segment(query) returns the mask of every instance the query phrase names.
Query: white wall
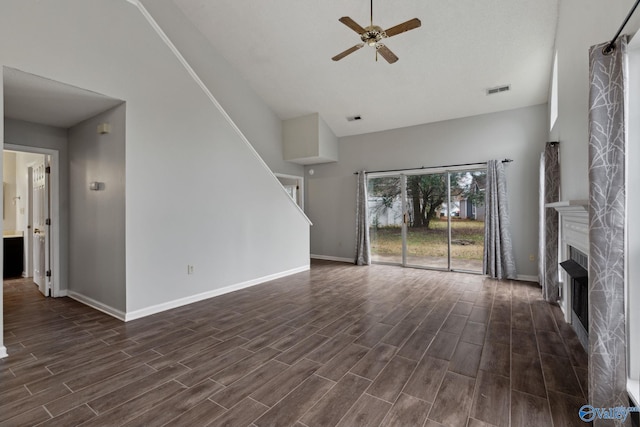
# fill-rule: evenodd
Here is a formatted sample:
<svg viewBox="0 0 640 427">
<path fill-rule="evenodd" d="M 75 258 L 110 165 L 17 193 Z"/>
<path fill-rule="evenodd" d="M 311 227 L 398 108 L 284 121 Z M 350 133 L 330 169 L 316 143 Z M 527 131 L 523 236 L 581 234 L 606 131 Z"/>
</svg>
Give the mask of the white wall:
<svg viewBox="0 0 640 427">
<path fill-rule="evenodd" d="M 629 376 L 628 389 L 635 400 L 636 404 L 640 403 L 640 311 L 636 308 L 640 306 L 640 265 L 636 260 L 640 259 L 640 222 L 631 219 L 627 224 L 627 246 L 626 259 L 632 261 L 624 263 L 627 267 L 626 278 L 626 286 L 627 294 L 626 301 L 628 352 L 627 366 Z M 627 212 L 628 218 L 635 218 L 635 214 L 640 210 L 640 192 L 634 189 L 640 188 L 640 170 L 637 166 L 640 161 L 640 98 L 636 96 L 629 96 L 629 130 L 627 145 L 627 164 L 633 166 L 627 169 Z M 628 83 L 629 82 L 629 94 L 636 94 L 640 92 L 640 40 L 635 38 L 630 46 Z"/>
<path fill-rule="evenodd" d="M 593 45 L 603 43 L 611 39 L 633 5 L 635 0 L 604 1 L 598 0 L 561 0 L 560 4 L 558 29 L 556 39 L 556 48 L 558 52 L 558 120 L 550 133 L 549 140 L 560 140 L 561 184 L 561 200 L 577 199 L 588 199 L 588 95 L 589 89 L 588 66 L 589 47 Z M 633 34 L 640 26 L 640 12 L 637 12 L 625 29 L 624 33 Z"/>
<path fill-rule="evenodd" d="M 280 119 L 255 92 L 248 83 L 211 45 L 186 17 L 182 11 L 170 0 L 142 0 L 143 4 L 187 60 L 223 107 L 273 172 L 295 175 L 302 175 L 304 167 L 283 160 L 282 133 L 282 123 Z"/>
<path fill-rule="evenodd" d="M 69 184 L 68 171 L 69 167 L 67 145 L 67 130 L 60 128 L 17 120 L 5 118 L 3 122 L 4 126 L 4 143 L 8 144 L 49 149 L 59 151 L 59 180 L 58 184 L 59 192 L 59 212 L 52 212 L 59 217 L 60 272 L 54 271 L 54 280 L 57 276 L 60 291 L 64 291 L 68 288 L 69 246 L 69 197 L 68 188 Z M 28 248 L 29 242 L 24 246 Z"/>
<path fill-rule="evenodd" d="M 136 6 L 124 0 L 59 0 L 54 3 L 31 0 L 5 0 L 0 18 L 0 64 L 28 72 L 126 101 L 126 313 L 136 317 L 205 296 L 238 284 L 254 283 L 269 277 L 309 268 L 309 223 L 272 175 L 184 68 Z M 195 265 L 195 274 L 187 276 L 187 264 Z M 211 75 L 206 78 L 217 81 L 220 76 Z"/>
<path fill-rule="evenodd" d="M 14 198 L 17 194 L 16 181 L 16 153 L 12 152 L 5 152 L 3 159 L 3 171 L 4 207 L 4 213 L 3 217 L 4 221 L 4 226 L 3 230 L 16 230 L 16 204 L 14 204 Z"/>
<path fill-rule="evenodd" d="M 358 170 L 381 170 L 478 162 L 494 159 L 512 158 L 514 162 L 507 165 L 509 204 L 511 212 L 513 238 L 518 275 L 537 276 L 537 263 L 529 260 L 529 254 L 537 254 L 538 184 L 539 156 L 544 147 L 548 131 L 547 104 L 537 106 L 369 134 L 341 138 L 339 144 L 339 159 L 337 163 L 322 165 L 310 165 L 305 169 L 314 169 L 314 175 L 306 174 L 306 211 L 313 224 L 311 235 L 311 254 L 353 259 L 355 240 L 355 208 L 356 178 L 352 173 Z"/>
<path fill-rule="evenodd" d="M 70 217 L 71 225 L 69 239 L 70 268 L 69 273 L 69 291 L 75 297 L 89 298 L 122 313 L 126 312 L 125 223 L 125 103 L 70 128 L 68 132 L 69 149 Z M 111 131 L 109 134 L 97 134 L 97 126 L 102 123 L 108 123 Z M 98 191 L 90 190 L 89 185 L 92 181 L 101 183 Z"/>
</svg>

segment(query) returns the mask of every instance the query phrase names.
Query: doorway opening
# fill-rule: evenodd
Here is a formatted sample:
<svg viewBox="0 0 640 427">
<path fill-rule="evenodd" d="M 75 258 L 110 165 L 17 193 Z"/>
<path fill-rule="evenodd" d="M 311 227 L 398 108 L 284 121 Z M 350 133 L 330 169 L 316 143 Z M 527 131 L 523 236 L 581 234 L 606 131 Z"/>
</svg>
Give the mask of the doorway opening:
<svg viewBox="0 0 640 427">
<path fill-rule="evenodd" d="M 276 173 L 274 174 L 285 190 L 298 206 L 304 211 L 304 178 L 300 176 Z"/>
<path fill-rule="evenodd" d="M 486 177 L 486 169 L 475 168 L 411 174 L 368 174 L 368 201 L 372 262 L 398 264 L 407 267 L 425 268 L 441 270 L 483 273 L 484 235 L 484 200 Z"/>
<path fill-rule="evenodd" d="M 58 157 L 58 151 L 31 147 L 25 147 L 6 143 L 3 152 L 3 186 L 4 190 L 3 201 L 4 208 L 3 235 L 4 240 L 3 279 L 22 277 L 30 279 L 44 296 L 62 296 L 60 290 L 59 262 L 60 258 L 59 246 Z"/>
</svg>

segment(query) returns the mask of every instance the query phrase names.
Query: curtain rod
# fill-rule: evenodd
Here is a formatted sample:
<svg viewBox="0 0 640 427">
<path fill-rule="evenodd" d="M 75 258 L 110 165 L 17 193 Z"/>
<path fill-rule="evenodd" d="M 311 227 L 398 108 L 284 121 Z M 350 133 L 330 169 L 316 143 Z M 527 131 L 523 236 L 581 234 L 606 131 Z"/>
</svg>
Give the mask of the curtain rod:
<svg viewBox="0 0 640 427">
<path fill-rule="evenodd" d="M 435 166 L 427 167 L 423 166 L 416 168 L 409 168 L 399 169 L 385 170 L 369 171 L 365 171 L 365 174 L 372 173 L 397 172 L 412 170 L 435 169 L 454 167 L 468 166 L 479 165 L 486 165 L 488 162 L 478 162 L 476 163 L 452 164 L 451 165 Z M 504 159 L 501 163 L 508 163 L 513 162 L 513 159 Z M 354 172 L 354 176 L 358 174 L 358 172 Z"/>
<path fill-rule="evenodd" d="M 640 0 L 636 0 L 635 4 L 631 9 L 615 35 L 611 40 L 608 45 L 603 48 L 602 52 L 606 55 L 610 55 L 615 49 L 615 43 L 621 33 L 631 17 L 640 3 Z"/>
</svg>

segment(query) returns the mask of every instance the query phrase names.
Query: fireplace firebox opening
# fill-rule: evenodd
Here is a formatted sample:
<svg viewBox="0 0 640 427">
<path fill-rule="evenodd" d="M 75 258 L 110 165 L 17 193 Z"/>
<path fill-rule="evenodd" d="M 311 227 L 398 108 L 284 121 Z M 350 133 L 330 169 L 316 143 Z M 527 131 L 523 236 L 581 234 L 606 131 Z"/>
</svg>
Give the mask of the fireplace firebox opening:
<svg viewBox="0 0 640 427">
<path fill-rule="evenodd" d="M 586 347 L 588 342 L 589 318 L 588 279 L 588 256 L 576 248 L 569 246 L 569 259 L 560 263 L 561 267 L 565 270 L 571 280 L 571 292 L 572 324 L 582 344 Z"/>
</svg>

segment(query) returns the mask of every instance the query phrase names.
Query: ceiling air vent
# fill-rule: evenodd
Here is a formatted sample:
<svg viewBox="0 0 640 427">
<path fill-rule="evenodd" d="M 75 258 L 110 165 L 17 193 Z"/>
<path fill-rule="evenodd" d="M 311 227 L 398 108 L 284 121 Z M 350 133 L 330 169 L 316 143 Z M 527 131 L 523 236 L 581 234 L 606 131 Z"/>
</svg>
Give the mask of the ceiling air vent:
<svg viewBox="0 0 640 427">
<path fill-rule="evenodd" d="M 349 122 L 362 120 L 362 117 L 359 115 L 354 115 L 356 116 L 351 116 L 347 117 L 347 121 L 349 121 Z"/>
<path fill-rule="evenodd" d="M 489 95 L 497 94 L 498 93 L 505 92 L 510 90 L 510 85 L 502 85 L 504 86 L 500 86 L 486 89 L 486 94 Z"/>
</svg>

